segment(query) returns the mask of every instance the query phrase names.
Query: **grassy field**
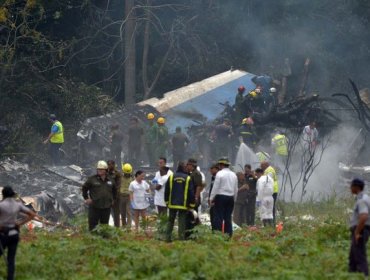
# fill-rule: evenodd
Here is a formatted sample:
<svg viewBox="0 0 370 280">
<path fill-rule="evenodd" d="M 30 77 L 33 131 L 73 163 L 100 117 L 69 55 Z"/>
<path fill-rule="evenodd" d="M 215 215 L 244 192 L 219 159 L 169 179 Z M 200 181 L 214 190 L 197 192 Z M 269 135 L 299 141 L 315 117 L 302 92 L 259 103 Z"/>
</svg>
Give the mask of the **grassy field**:
<svg viewBox="0 0 370 280">
<path fill-rule="evenodd" d="M 347 274 L 347 260 L 349 245 L 349 233 L 347 229 L 348 208 L 352 202 L 331 200 L 319 203 L 308 203 L 303 205 L 289 204 L 280 205 L 285 216 L 280 218 L 284 221 L 284 230 L 279 234 L 270 229 L 251 230 L 246 228 L 236 231 L 232 240 L 228 241 L 219 234 L 213 234 L 205 226 L 200 226 L 195 235 L 197 240 L 184 242 L 176 241 L 169 244 L 143 234 L 128 233 L 109 227 L 100 227 L 96 234 L 90 234 L 86 231 L 85 220 L 76 222 L 78 230 L 73 232 L 69 231 L 46 232 L 42 230 L 30 232 L 23 231 L 23 239 L 18 251 L 17 262 L 17 279 L 364 279 L 361 275 Z M 0 277 L 5 275 L 5 267 L 0 265 Z M 308 215 L 315 217 L 312 221 Z"/>
</svg>

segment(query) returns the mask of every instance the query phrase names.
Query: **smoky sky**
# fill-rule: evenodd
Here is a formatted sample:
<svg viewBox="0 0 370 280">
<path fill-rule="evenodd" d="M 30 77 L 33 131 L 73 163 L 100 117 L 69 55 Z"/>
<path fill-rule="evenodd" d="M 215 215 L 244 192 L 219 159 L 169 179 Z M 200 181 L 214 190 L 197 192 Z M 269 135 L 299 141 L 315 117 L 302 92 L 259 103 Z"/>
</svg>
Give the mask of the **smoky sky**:
<svg viewBox="0 0 370 280">
<path fill-rule="evenodd" d="M 286 0 L 267 0 L 261 1 L 252 0 L 248 1 L 225 1 L 223 8 L 224 12 L 235 18 L 235 24 L 231 31 L 235 39 L 239 40 L 246 46 L 245 50 L 254 56 L 254 64 L 244 66 L 257 74 L 272 71 L 278 74 L 285 57 L 290 59 L 293 73 L 290 83 L 295 91 L 299 86 L 302 75 L 304 61 L 307 57 L 311 59 L 310 73 L 308 85 L 308 92 L 316 91 L 323 95 L 337 91 L 348 89 L 348 78 L 352 78 L 362 87 L 368 86 L 369 80 L 367 71 L 370 60 L 370 50 L 368 46 L 370 39 L 370 34 L 367 17 L 364 11 L 370 5 L 363 1 L 349 1 L 341 0 L 335 1 L 315 0 L 311 1 L 303 0 L 290 1 Z"/>
</svg>

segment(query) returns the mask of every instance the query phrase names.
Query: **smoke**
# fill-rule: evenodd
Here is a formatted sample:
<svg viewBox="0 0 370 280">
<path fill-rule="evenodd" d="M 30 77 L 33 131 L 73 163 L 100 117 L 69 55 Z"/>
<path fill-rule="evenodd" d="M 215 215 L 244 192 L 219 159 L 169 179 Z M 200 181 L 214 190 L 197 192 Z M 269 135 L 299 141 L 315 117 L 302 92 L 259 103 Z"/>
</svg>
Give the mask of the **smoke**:
<svg viewBox="0 0 370 280">
<path fill-rule="evenodd" d="M 306 192 L 303 197 L 303 200 L 311 199 L 318 200 L 336 195 L 345 194 L 348 188 L 341 179 L 340 171 L 338 167 L 340 162 L 344 161 L 351 153 L 350 149 L 354 139 L 354 136 L 358 134 L 358 129 L 352 126 L 340 126 L 329 134 L 322 138 L 320 143 L 316 149 L 313 167 L 309 172 L 313 171 L 305 187 Z M 292 196 L 292 185 L 288 180 L 282 187 L 281 185 L 286 179 L 286 171 L 284 176 L 284 180 L 279 176 L 282 191 L 281 195 L 283 199 L 290 200 L 291 198 L 296 201 L 301 200 L 304 185 L 302 177 L 306 163 L 304 159 L 308 157 L 303 157 L 303 151 L 300 147 L 296 147 L 292 152 L 292 160 L 289 166 L 289 170 L 293 184 L 297 186 Z"/>
<path fill-rule="evenodd" d="M 272 74 L 277 77 L 281 75 L 280 71 L 285 58 L 289 58 L 291 63 L 293 73 L 288 84 L 290 91 L 294 93 L 298 92 L 302 78 L 303 65 L 306 58 L 311 59 L 307 92 L 317 91 L 323 95 L 346 89 L 348 78 L 351 77 L 360 84 L 368 82 L 367 70 L 370 60 L 368 44 L 369 32 L 365 23 L 367 19 L 364 7 L 357 1 L 324 1 L 320 0 L 308 1 L 297 1 L 267 0 L 265 1 L 246 1 L 238 4 L 231 0 L 224 4 L 226 10 L 236 18 L 235 23 L 233 37 L 244 45 L 248 54 L 253 60 L 250 64 L 244 66 L 251 72 L 258 74 L 263 73 Z"/>
</svg>

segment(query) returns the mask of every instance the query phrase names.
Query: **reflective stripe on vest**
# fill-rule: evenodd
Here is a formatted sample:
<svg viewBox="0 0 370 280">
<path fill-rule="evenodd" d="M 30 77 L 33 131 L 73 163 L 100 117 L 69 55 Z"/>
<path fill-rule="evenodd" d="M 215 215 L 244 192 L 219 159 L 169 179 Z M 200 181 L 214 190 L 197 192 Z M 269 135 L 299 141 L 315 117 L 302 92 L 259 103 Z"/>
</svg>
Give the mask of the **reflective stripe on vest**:
<svg viewBox="0 0 370 280">
<path fill-rule="evenodd" d="M 279 189 L 278 181 L 275 169 L 273 167 L 269 166 L 264 172 L 264 175 L 272 174 L 272 179 L 274 180 L 273 189 L 273 193 L 278 193 Z"/>
<path fill-rule="evenodd" d="M 169 178 L 170 182 L 170 192 L 169 197 L 168 208 L 173 209 L 178 209 L 187 210 L 187 207 L 188 191 L 190 180 L 191 179 L 190 176 L 188 176 L 185 183 L 184 198 L 184 204 L 182 205 L 173 205 L 172 202 L 172 197 L 173 181 L 173 176 L 172 174 Z M 184 178 L 177 178 L 178 180 L 182 179 L 181 180 L 185 181 Z"/>
<path fill-rule="evenodd" d="M 276 149 L 276 153 L 279 155 L 287 156 L 288 154 L 288 150 L 287 146 L 286 137 L 283 135 L 276 135 L 272 140 L 275 144 Z"/>
<path fill-rule="evenodd" d="M 61 122 L 57 121 L 52 125 L 56 125 L 58 128 L 58 132 L 53 135 L 50 140 L 51 143 L 64 143 L 64 130 L 62 125 Z"/>
</svg>

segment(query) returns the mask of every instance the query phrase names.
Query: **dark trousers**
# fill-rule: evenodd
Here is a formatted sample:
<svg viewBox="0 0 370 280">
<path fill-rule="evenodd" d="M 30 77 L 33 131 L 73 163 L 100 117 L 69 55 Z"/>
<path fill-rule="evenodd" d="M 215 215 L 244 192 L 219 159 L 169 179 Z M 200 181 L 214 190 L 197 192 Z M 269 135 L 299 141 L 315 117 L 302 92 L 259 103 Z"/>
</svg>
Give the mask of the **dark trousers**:
<svg viewBox="0 0 370 280">
<path fill-rule="evenodd" d="M 120 227 L 120 206 L 119 197 L 117 197 L 111 209 L 111 213 L 113 218 L 115 228 L 116 227 Z"/>
<path fill-rule="evenodd" d="M 122 166 L 121 165 L 121 156 L 122 148 L 120 147 L 116 147 L 112 146 L 111 149 L 111 158 L 115 163 L 118 168 L 118 170 L 121 170 Z"/>
<path fill-rule="evenodd" d="M 355 228 L 351 228 L 351 244 L 349 258 L 349 272 L 360 272 L 367 276 L 369 275 L 367 258 L 366 245 L 367 242 L 369 238 L 370 228 L 370 227 L 365 227 L 357 243 L 356 244 L 355 237 Z"/>
<path fill-rule="evenodd" d="M 222 231 L 222 225 L 224 222 L 224 232 L 232 236 L 232 214 L 234 207 L 234 196 L 216 195 L 214 201 L 214 212 L 215 216 L 214 219 L 215 223 L 215 227 L 214 229 L 218 231 Z"/>
<path fill-rule="evenodd" d="M 90 231 L 94 229 L 99 223 L 102 224 L 108 224 L 109 222 L 109 220 L 111 208 L 105 208 L 99 209 L 101 208 L 95 208 L 90 206 L 88 210 L 88 219 L 89 229 Z"/>
<path fill-rule="evenodd" d="M 210 218 L 211 226 L 212 230 L 215 230 L 215 227 L 214 214 L 215 216 L 214 212 L 214 208 L 212 205 L 210 208 Z"/>
<path fill-rule="evenodd" d="M 246 216 L 247 210 L 246 203 L 238 202 L 236 202 L 234 206 L 233 217 L 233 221 L 239 226 L 241 226 L 246 224 Z"/>
<path fill-rule="evenodd" d="M 273 195 L 272 195 L 274 203 L 273 204 L 273 224 L 276 224 L 276 202 L 278 194 L 279 193 L 273 193 Z"/>
<path fill-rule="evenodd" d="M 130 228 L 132 223 L 132 219 L 130 203 L 130 199 L 128 194 L 126 195 L 124 195 L 120 194 L 119 201 L 119 206 L 122 223 L 122 226 L 126 226 L 127 224 L 128 228 Z"/>
<path fill-rule="evenodd" d="M 184 157 L 184 153 L 173 152 L 173 168 L 176 169 L 178 165 L 179 162 L 184 160 L 185 156 Z"/>
<path fill-rule="evenodd" d="M 61 148 L 62 144 L 60 143 L 50 143 L 49 150 L 53 166 L 54 165 L 59 165 L 60 163 L 60 153 L 59 149 Z"/>
<path fill-rule="evenodd" d="M 140 165 L 141 147 L 140 145 L 131 145 L 133 144 L 129 145 L 128 154 L 128 162 L 130 162 L 134 167 L 138 168 Z"/>
<path fill-rule="evenodd" d="M 147 143 L 146 146 L 147 154 L 150 167 L 154 167 L 156 166 L 156 162 L 158 158 L 157 159 L 156 150 L 155 144 L 151 143 Z"/>
<path fill-rule="evenodd" d="M 173 209 L 169 209 L 169 215 L 166 233 L 166 241 L 170 242 L 172 239 L 172 233 L 176 217 L 178 214 L 178 235 L 180 240 L 185 240 L 186 226 L 187 215 L 188 211 L 187 210 Z"/>
<path fill-rule="evenodd" d="M 159 206 L 157 205 L 158 216 L 167 216 L 167 207 L 163 206 Z"/>
<path fill-rule="evenodd" d="M 0 248 L 0 254 L 1 256 L 4 252 L 2 251 L 8 248 L 7 257 L 7 279 L 10 280 L 14 279 L 15 269 L 15 259 L 17 247 L 19 240 L 19 234 L 9 236 L 6 234 L 0 234 L 0 237 L 2 248 Z"/>
<path fill-rule="evenodd" d="M 247 197 L 246 206 L 246 224 L 250 226 L 255 225 L 255 211 L 256 201 L 256 197 L 254 194 L 253 196 L 249 196 Z"/>
</svg>

